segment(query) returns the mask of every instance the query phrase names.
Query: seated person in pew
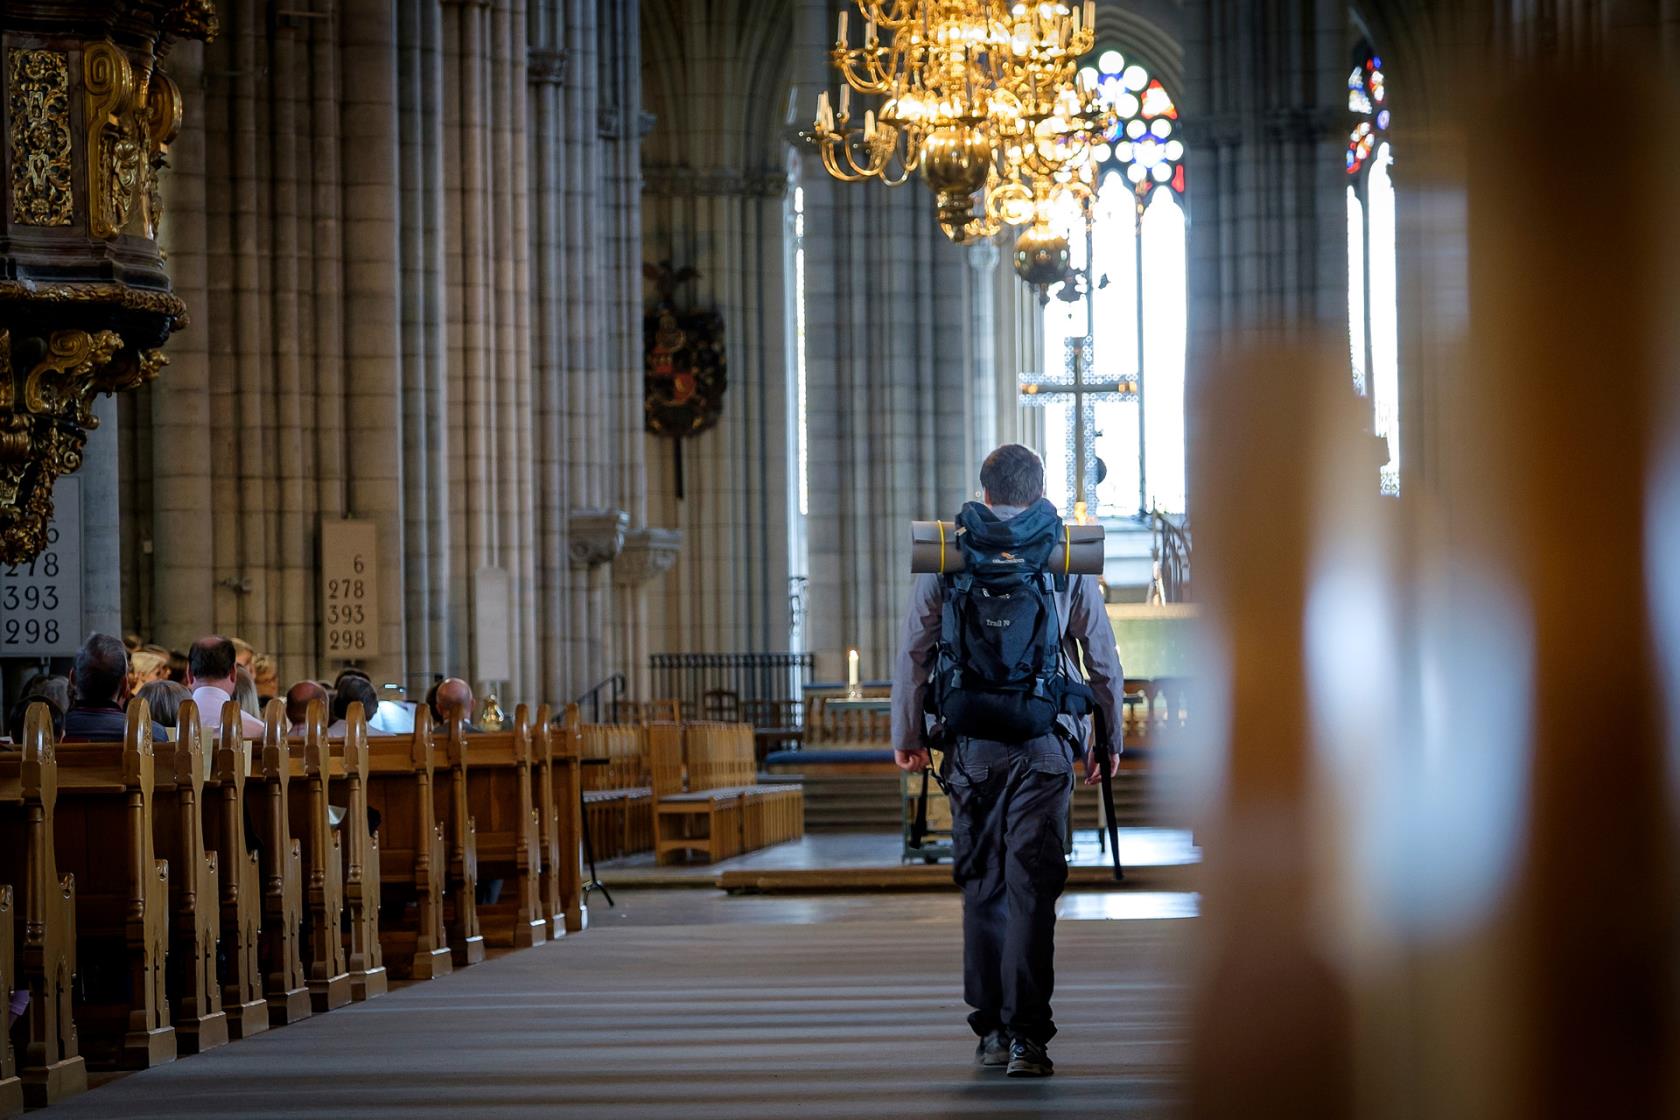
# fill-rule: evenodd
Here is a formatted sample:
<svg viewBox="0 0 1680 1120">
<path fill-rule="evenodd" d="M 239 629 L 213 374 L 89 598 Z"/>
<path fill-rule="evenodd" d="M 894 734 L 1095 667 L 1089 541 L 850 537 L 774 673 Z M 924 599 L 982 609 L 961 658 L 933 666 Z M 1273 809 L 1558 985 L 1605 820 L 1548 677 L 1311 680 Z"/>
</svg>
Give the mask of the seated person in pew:
<svg viewBox="0 0 1680 1120">
<path fill-rule="evenodd" d="M 220 635 L 210 635 L 195 641 L 188 655 L 188 686 L 193 689 L 192 696 L 205 729 L 213 732 L 219 729 L 224 705 L 233 698 L 237 687 L 237 673 L 236 650 L 233 641 Z M 242 728 L 244 737 L 261 740 L 264 732 L 263 720 L 242 711 Z"/>
<path fill-rule="evenodd" d="M 137 694 L 139 699 L 145 700 L 156 724 L 172 731 L 177 726 L 180 701 L 190 699 L 191 693 L 185 685 L 166 679 L 149 681 L 141 686 Z"/>
<path fill-rule="evenodd" d="M 364 714 L 377 709 L 377 695 L 364 673 L 347 671 L 339 679 L 330 704 L 329 715 L 332 721 L 327 730 L 328 738 L 343 740 L 347 732 L 347 720 L 349 707 L 352 702 L 362 702 Z M 329 825 L 335 829 L 339 827 L 348 811 L 345 807 L 328 804 Z M 367 810 L 369 835 L 376 834 L 382 818 L 379 810 L 370 805 Z M 302 729 L 294 724 L 294 733 L 301 734 Z"/>
<path fill-rule="evenodd" d="M 254 679 L 249 671 L 243 668 L 236 668 L 236 683 L 233 696 L 244 714 L 261 719 L 262 709 Z"/>
<path fill-rule="evenodd" d="M 160 652 L 143 647 L 129 652 L 130 669 L 129 674 L 131 694 L 138 695 L 140 688 L 153 681 L 168 679 L 168 652 Z"/>
<path fill-rule="evenodd" d="M 260 654 L 253 659 L 251 670 L 258 697 L 259 707 L 267 704 L 268 700 L 276 698 L 279 694 L 279 678 L 277 665 L 272 655 Z"/>
<path fill-rule="evenodd" d="M 126 707 L 130 698 L 128 653 L 121 639 L 95 631 L 76 654 L 71 681 L 73 701 L 64 719 L 64 738 L 69 741 L 94 742 L 114 742 L 123 740 L 126 728 Z M 154 722 L 152 732 L 154 741 L 162 741 L 165 737 L 163 728 Z"/>
<path fill-rule="evenodd" d="M 64 716 L 70 705 L 68 679 L 64 677 L 45 674 L 38 674 L 27 682 L 9 715 L 7 728 L 11 744 L 14 748 L 22 742 L 26 716 L 30 704 L 40 700 L 47 705 L 52 718 L 55 739 L 62 738 Z"/>
<path fill-rule="evenodd" d="M 328 739 L 342 739 L 347 731 L 346 717 L 350 703 L 361 702 L 364 716 L 377 712 L 379 702 L 377 692 L 365 675 L 352 676 L 347 674 L 340 676 L 330 707 L 330 724 L 327 731 Z"/>
<path fill-rule="evenodd" d="M 319 700 L 324 704 L 331 704 L 327 688 L 318 681 L 312 680 L 304 680 L 296 683 L 287 690 L 285 704 L 290 736 L 299 736 L 303 734 L 309 706 L 314 700 Z"/>
<path fill-rule="evenodd" d="M 462 678 L 448 677 L 434 683 L 428 693 L 426 705 L 439 730 L 446 731 L 450 719 L 459 711 L 465 721 L 465 731 L 470 735 L 480 730 L 471 723 L 477 701 L 470 687 Z M 479 880 L 475 894 L 475 902 L 480 905 L 493 905 L 498 904 L 503 884 L 501 879 Z"/>
<path fill-rule="evenodd" d="M 455 711 L 459 710 L 466 722 L 466 732 L 475 734 L 479 729 L 473 723 L 476 701 L 470 686 L 461 678 L 449 677 L 436 681 L 428 693 L 426 703 L 431 712 L 435 724 L 440 728 L 444 728 Z"/>
</svg>

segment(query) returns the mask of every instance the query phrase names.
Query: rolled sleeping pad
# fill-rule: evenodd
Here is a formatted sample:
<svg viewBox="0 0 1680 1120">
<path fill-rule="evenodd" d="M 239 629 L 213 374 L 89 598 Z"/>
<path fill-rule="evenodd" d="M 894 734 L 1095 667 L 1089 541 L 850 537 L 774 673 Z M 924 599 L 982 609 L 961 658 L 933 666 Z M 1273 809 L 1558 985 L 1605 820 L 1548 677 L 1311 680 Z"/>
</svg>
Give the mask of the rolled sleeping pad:
<svg viewBox="0 0 1680 1120">
<path fill-rule="evenodd" d="M 918 574 L 948 574 L 964 570 L 965 565 L 963 553 L 956 540 L 955 523 L 936 521 L 911 521 L 911 571 Z M 1056 545 L 1052 552 L 1048 570 L 1058 574 L 1101 575 L 1104 567 L 1104 531 L 1101 525 L 1063 524 L 1064 540 Z"/>
</svg>

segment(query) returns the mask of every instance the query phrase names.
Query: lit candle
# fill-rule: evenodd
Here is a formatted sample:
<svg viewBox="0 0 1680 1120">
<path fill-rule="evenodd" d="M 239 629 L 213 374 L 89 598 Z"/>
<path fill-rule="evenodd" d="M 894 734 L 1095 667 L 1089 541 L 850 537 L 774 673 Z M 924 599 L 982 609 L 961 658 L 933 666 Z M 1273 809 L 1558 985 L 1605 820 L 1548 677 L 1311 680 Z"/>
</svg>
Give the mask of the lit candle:
<svg viewBox="0 0 1680 1120">
<path fill-rule="evenodd" d="M 859 679 L 860 657 L 858 650 L 853 649 L 848 652 L 849 674 L 848 679 L 849 689 L 855 693 L 859 688 Z"/>
</svg>

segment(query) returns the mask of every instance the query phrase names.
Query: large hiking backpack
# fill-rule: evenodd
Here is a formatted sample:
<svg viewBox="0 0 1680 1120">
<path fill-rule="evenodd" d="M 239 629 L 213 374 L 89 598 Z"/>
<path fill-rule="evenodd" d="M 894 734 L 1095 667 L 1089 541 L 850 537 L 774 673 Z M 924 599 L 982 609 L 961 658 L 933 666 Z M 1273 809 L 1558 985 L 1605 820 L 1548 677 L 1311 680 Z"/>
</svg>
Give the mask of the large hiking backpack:
<svg viewBox="0 0 1680 1120">
<path fill-rule="evenodd" d="M 956 543 L 964 555 L 965 569 L 945 577 L 941 635 L 936 650 L 931 701 L 948 734 L 1007 742 L 1022 742 L 1056 730 L 1056 717 L 1067 709 L 1069 691 L 1084 691 L 1067 678 L 1061 652 L 1061 624 L 1055 597 L 1059 580 L 1049 569 L 1050 555 L 1062 537 L 1062 523 L 1053 506 L 1043 498 L 1012 519 L 1002 521 L 983 503 L 969 502 L 957 517 Z"/>
</svg>

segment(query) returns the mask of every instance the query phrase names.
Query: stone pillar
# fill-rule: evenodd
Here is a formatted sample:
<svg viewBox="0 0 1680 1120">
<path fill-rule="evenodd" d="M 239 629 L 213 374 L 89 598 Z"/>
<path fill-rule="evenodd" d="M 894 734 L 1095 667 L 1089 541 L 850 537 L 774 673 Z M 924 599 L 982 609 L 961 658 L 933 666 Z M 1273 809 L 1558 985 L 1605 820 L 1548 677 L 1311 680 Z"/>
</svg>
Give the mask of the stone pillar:
<svg viewBox="0 0 1680 1120">
<path fill-rule="evenodd" d="M 93 412 L 100 426 L 89 434 L 81 466 L 74 477 L 81 478 L 82 534 L 82 628 L 84 632 L 98 631 L 120 636 L 122 632 L 120 556 L 117 400 L 103 395 L 95 400 Z"/>
<path fill-rule="evenodd" d="M 216 194 L 209 182 L 204 46 L 189 42 L 174 52 L 175 73 L 189 111 L 171 151 L 172 174 L 163 180 L 164 215 L 159 240 L 168 255 L 175 289 L 186 305 L 194 324 L 171 345 L 168 372 L 148 389 L 153 486 L 146 505 L 150 520 L 135 523 L 135 548 L 151 555 L 151 639 L 178 650 L 213 627 L 213 551 L 205 523 L 216 490 L 212 477 L 209 395 L 213 314 L 210 304 L 209 205 Z"/>
<path fill-rule="evenodd" d="M 781 91 L 792 28 L 791 5 L 734 3 L 719 7 L 691 0 L 648 0 L 643 6 L 646 100 L 655 122 L 643 150 L 646 208 L 643 259 L 697 269 L 701 275 L 675 292 L 678 305 L 715 311 L 723 320 L 728 382 L 721 418 L 713 429 L 682 442 L 686 497 L 675 498 L 672 441 L 640 436 L 640 375 L 636 380 L 638 442 L 645 439 L 649 498 L 647 524 L 681 531 L 684 549 L 670 575 L 649 585 L 656 630 L 649 649 L 669 651 L 738 651 L 784 649 L 787 643 L 788 522 L 798 514 L 789 499 L 795 442 L 790 420 L 792 356 L 788 348 L 789 251 L 786 217 L 788 176 Z M 719 83 L 718 74 L 740 74 L 740 81 Z"/>
<path fill-rule="evenodd" d="M 948 241 L 937 227 L 931 195 L 917 179 L 895 190 L 876 184 L 848 184 L 829 179 L 813 153 L 804 158 L 801 179 L 806 192 L 807 375 L 811 400 L 824 403 L 808 415 L 813 516 L 826 524 L 810 538 L 809 647 L 817 656 L 819 678 L 838 679 L 848 647 L 861 649 L 865 677 L 885 675 L 896 651 L 909 582 L 906 521 L 952 513 L 975 485 L 976 465 L 968 461 L 972 372 L 966 367 L 964 339 L 992 332 L 992 307 L 974 302 L 962 249 Z M 819 89 L 832 88 L 836 79 L 826 61 L 835 28 L 830 4 L 809 0 L 797 9 L 794 49 L 796 117 L 808 120 Z"/>
<path fill-rule="evenodd" d="M 451 673 L 454 621 L 449 611 L 453 526 L 450 515 L 449 443 L 444 302 L 443 173 L 442 111 L 443 89 L 441 5 L 432 2 L 397 5 L 397 123 L 400 167 L 398 269 L 402 357 L 401 429 L 403 444 L 403 523 L 407 681 L 411 695 L 423 695 L 433 675 Z"/>
</svg>

